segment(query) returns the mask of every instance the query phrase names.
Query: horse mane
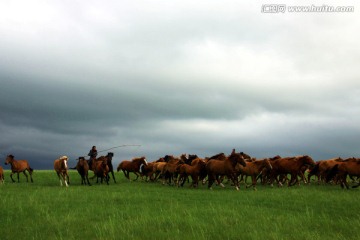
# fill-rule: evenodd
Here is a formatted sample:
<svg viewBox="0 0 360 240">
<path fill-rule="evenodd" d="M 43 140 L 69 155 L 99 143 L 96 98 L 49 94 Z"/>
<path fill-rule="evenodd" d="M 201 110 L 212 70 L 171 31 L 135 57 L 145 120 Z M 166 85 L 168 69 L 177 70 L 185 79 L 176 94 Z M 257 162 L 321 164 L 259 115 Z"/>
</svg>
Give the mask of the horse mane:
<svg viewBox="0 0 360 240">
<path fill-rule="evenodd" d="M 160 157 L 162 158 L 160 158 L 154 162 L 165 162 L 164 158 Z"/>
<path fill-rule="evenodd" d="M 165 162 L 168 162 L 172 159 L 174 159 L 174 156 L 172 155 L 166 155 L 164 158 Z"/>
<path fill-rule="evenodd" d="M 240 156 L 241 155 L 246 159 L 250 159 L 251 160 L 252 159 L 251 156 L 243 152 L 240 152 Z"/>
<path fill-rule="evenodd" d="M 348 158 L 342 161 L 343 162 L 355 162 L 358 160 L 356 158 L 352 157 L 350 158 Z M 336 160 L 335 159 L 335 161 L 336 161 Z"/>
<path fill-rule="evenodd" d="M 217 154 L 212 156 L 208 158 L 209 160 L 214 159 L 218 159 L 220 157 L 225 157 L 227 156 L 223 153 L 219 153 Z"/>
<path fill-rule="evenodd" d="M 132 159 L 133 162 L 136 162 L 141 161 L 145 159 L 145 156 L 141 156 L 143 157 L 137 157 Z"/>
<path fill-rule="evenodd" d="M 273 157 L 268 160 L 273 161 L 278 159 L 281 159 L 281 156 L 279 155 L 277 155 Z"/>
</svg>

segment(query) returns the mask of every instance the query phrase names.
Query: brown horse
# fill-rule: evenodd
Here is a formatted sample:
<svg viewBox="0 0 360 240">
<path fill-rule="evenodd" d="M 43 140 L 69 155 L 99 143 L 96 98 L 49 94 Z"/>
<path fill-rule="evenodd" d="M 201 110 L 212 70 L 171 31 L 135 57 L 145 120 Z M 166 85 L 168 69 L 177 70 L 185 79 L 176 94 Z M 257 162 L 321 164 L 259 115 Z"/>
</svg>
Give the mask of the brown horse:
<svg viewBox="0 0 360 240">
<path fill-rule="evenodd" d="M 141 173 L 140 172 L 141 166 L 142 164 L 147 165 L 147 162 L 145 157 L 143 156 L 144 157 L 134 158 L 130 161 L 129 160 L 125 160 L 120 163 L 117 168 L 117 172 L 120 172 L 118 171 L 122 170 L 126 178 L 130 180 L 131 181 L 129 174 L 131 172 L 132 172 L 136 175 L 136 179 L 134 180 L 137 180 Z"/>
<path fill-rule="evenodd" d="M 111 152 L 107 152 L 109 153 L 105 156 L 101 156 L 95 161 L 102 161 L 107 160 L 107 164 L 109 168 L 109 173 L 111 173 L 114 181 L 116 184 L 116 182 L 113 169 L 112 159 L 114 155 L 115 154 Z"/>
<path fill-rule="evenodd" d="M 15 181 L 12 176 L 15 173 L 17 173 L 18 183 L 19 181 L 19 173 L 23 172 L 23 173 L 26 177 L 28 183 L 28 176 L 25 171 L 29 171 L 28 172 L 30 176 L 31 182 L 33 182 L 32 176 L 33 170 L 30 166 L 27 160 L 15 160 L 13 155 L 8 155 L 6 158 L 5 165 L 10 164 L 11 166 L 11 172 L 10 176 L 12 180 L 12 182 L 16 182 Z"/>
<path fill-rule="evenodd" d="M 4 174 L 3 169 L 0 165 L 0 179 L 1 183 L 4 183 Z"/>
<path fill-rule="evenodd" d="M 188 176 L 191 176 L 192 180 L 192 184 L 189 186 L 196 188 L 198 185 L 199 178 L 201 175 L 201 174 L 205 169 L 206 162 L 202 159 L 198 158 L 193 160 L 192 161 L 191 165 L 185 164 L 180 165 L 179 169 L 179 173 L 178 186 L 183 186 Z"/>
<path fill-rule="evenodd" d="M 264 168 L 261 173 L 257 178 L 257 180 L 259 179 L 261 180 L 261 184 L 264 185 L 270 181 L 270 174 L 272 169 L 268 170 L 267 168 Z M 276 160 L 281 158 L 281 156 L 277 155 L 276 156 L 269 158 L 268 159 L 271 165 L 272 165 L 272 162 Z"/>
<path fill-rule="evenodd" d="M 329 181 L 334 177 L 337 176 L 337 179 L 340 183 L 341 188 L 347 187 L 345 188 L 349 189 L 349 186 L 347 182 L 347 176 L 349 175 L 356 176 L 360 177 L 360 159 L 353 158 L 349 158 L 341 162 L 338 162 L 330 171 L 326 179 L 327 183 Z M 358 187 L 360 184 L 356 185 L 352 187 Z"/>
<path fill-rule="evenodd" d="M 224 186 L 221 182 L 220 184 L 219 176 L 223 176 L 224 175 L 228 177 L 228 179 L 231 179 L 237 191 L 238 189 L 239 191 L 239 186 L 236 174 L 236 172 L 235 168 L 237 163 L 241 164 L 242 166 L 246 166 L 246 163 L 243 157 L 240 153 L 236 153 L 234 148 L 232 152 L 225 160 L 219 160 L 213 159 L 209 160 L 206 164 L 206 168 L 208 175 L 208 188 L 211 189 L 211 187 L 215 180 L 217 181 L 220 186 L 224 187 Z"/>
<path fill-rule="evenodd" d="M 154 179 L 153 180 L 154 170 L 154 164 L 156 164 L 155 162 L 151 162 L 146 165 L 141 165 L 140 174 L 141 172 L 141 178 L 143 179 L 144 175 L 145 177 L 145 181 L 150 181 L 148 180 L 153 181 Z"/>
<path fill-rule="evenodd" d="M 167 163 L 164 161 L 156 161 L 155 163 L 154 161 L 153 168 L 153 172 L 154 176 L 153 179 L 155 182 L 158 178 L 159 176 L 160 178 L 164 177 L 160 174 L 163 172 L 164 168 Z"/>
<path fill-rule="evenodd" d="M 109 184 L 109 178 L 108 174 L 109 172 L 109 168 L 107 159 L 105 159 L 101 161 L 93 161 L 93 164 L 95 164 L 94 169 L 94 173 L 97 178 L 97 184 L 99 178 L 101 179 L 101 183 L 103 183 L 104 178 L 108 186 Z"/>
<path fill-rule="evenodd" d="M 257 176 L 261 173 L 264 168 L 268 170 L 272 170 L 272 166 L 269 160 L 270 159 L 262 159 L 264 160 L 247 161 L 245 166 L 244 167 L 239 164 L 237 164 L 236 168 L 238 173 L 242 174 L 240 175 L 251 176 L 252 180 L 252 184 L 251 185 L 247 185 L 246 188 L 253 186 L 253 189 L 256 190 L 256 188 Z"/>
<path fill-rule="evenodd" d="M 76 168 L 81 177 L 81 184 L 84 185 L 88 184 L 90 187 L 91 185 L 89 181 L 88 175 L 89 167 L 87 160 L 86 161 L 84 157 L 79 157 L 78 160 L 78 162 L 75 168 Z"/>
<path fill-rule="evenodd" d="M 290 173 L 291 177 L 291 178 L 289 182 L 288 181 L 288 186 L 292 186 L 299 182 L 297 177 L 300 173 L 300 172 L 303 168 L 304 165 L 311 166 L 315 166 L 315 163 L 312 158 L 306 155 L 305 156 L 287 157 L 278 159 L 271 162 L 273 168 L 272 169 L 270 173 L 270 184 L 272 185 L 274 180 L 278 181 L 279 186 L 282 186 L 282 184 L 277 177 L 281 175 L 285 176 Z"/>
<path fill-rule="evenodd" d="M 325 183 L 326 182 L 326 178 L 328 174 L 333 167 L 340 162 L 343 162 L 343 159 L 339 157 L 338 158 L 334 158 L 325 160 L 321 160 L 317 162 L 315 166 L 310 172 L 308 175 L 308 182 L 310 182 L 310 180 L 311 176 L 316 175 L 318 178 L 318 184 L 322 183 L 321 182 Z"/>
<path fill-rule="evenodd" d="M 174 183 L 177 178 L 179 172 L 179 168 L 184 162 L 182 159 L 175 157 L 171 155 L 166 155 L 164 158 L 166 162 L 161 173 L 161 174 L 163 177 L 163 184 L 165 184 L 166 180 L 168 180 L 168 184 L 171 185 L 173 180 Z"/>
<path fill-rule="evenodd" d="M 63 184 L 62 182 L 64 181 L 66 187 L 68 187 L 68 183 L 69 185 L 70 183 L 68 172 L 68 168 L 67 164 L 68 158 L 67 156 L 63 156 L 54 161 L 54 169 L 56 172 L 60 182 L 61 187 Z"/>
</svg>

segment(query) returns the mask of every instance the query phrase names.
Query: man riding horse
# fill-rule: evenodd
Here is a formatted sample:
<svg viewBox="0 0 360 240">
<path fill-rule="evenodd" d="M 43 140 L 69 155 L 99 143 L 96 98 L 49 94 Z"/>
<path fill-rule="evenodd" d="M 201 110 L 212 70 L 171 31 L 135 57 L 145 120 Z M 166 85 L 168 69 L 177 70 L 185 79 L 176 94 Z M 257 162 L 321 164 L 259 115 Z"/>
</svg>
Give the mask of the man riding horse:
<svg viewBox="0 0 360 240">
<path fill-rule="evenodd" d="M 89 151 L 88 156 L 90 156 L 89 165 L 91 169 L 93 159 L 95 161 L 97 156 L 97 152 L 98 154 L 96 147 L 97 146 L 93 146 L 91 150 Z"/>
</svg>

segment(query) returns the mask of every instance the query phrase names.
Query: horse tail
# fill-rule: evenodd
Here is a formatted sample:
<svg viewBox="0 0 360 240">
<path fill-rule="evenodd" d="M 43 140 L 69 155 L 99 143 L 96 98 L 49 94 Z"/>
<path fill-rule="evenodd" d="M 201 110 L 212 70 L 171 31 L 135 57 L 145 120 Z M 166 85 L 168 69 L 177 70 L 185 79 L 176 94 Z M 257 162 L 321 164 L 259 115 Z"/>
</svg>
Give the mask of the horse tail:
<svg viewBox="0 0 360 240">
<path fill-rule="evenodd" d="M 124 164 L 120 163 L 117 168 L 117 172 L 121 171 L 122 169 L 122 165 Z"/>
<path fill-rule="evenodd" d="M 326 177 L 326 182 L 328 182 L 334 178 L 338 172 L 339 170 L 339 164 L 337 164 L 332 168 L 331 169 L 328 173 Z"/>
</svg>

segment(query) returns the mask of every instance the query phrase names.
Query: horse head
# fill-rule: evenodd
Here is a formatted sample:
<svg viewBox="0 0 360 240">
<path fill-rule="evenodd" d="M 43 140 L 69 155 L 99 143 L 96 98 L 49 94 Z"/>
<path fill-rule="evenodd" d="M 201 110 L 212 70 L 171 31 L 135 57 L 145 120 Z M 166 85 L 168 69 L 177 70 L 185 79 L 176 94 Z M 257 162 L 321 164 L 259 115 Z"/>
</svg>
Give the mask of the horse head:
<svg viewBox="0 0 360 240">
<path fill-rule="evenodd" d="M 314 161 L 310 156 L 306 155 L 304 156 L 301 157 L 301 158 L 304 164 L 312 166 L 315 166 L 315 162 Z"/>
<path fill-rule="evenodd" d="M 141 159 L 141 164 L 145 165 L 146 167 L 148 164 L 146 159 L 147 158 L 143 156 L 142 158 L 141 156 L 142 161 Z"/>
<path fill-rule="evenodd" d="M 62 162 L 63 166 L 66 168 L 68 168 L 67 164 L 68 158 L 67 156 L 63 156 L 59 158 Z"/>
<path fill-rule="evenodd" d="M 239 153 L 236 153 L 234 148 L 233 150 L 229 157 L 227 158 L 230 160 L 234 163 L 236 163 L 233 165 L 236 165 L 238 163 L 243 166 L 244 166 L 245 168 L 246 164 L 244 157 Z"/>
<path fill-rule="evenodd" d="M 7 156 L 5 161 L 5 165 L 9 164 L 10 163 L 14 160 L 14 156 L 10 154 L 10 155 Z"/>
<path fill-rule="evenodd" d="M 107 156 L 106 156 L 111 162 L 113 155 L 114 157 L 114 153 L 112 152 L 108 152 Z"/>
<path fill-rule="evenodd" d="M 265 167 L 267 170 L 271 170 L 272 168 L 271 161 L 270 163 L 269 159 L 264 159 L 263 162 L 264 160 Z"/>
</svg>

